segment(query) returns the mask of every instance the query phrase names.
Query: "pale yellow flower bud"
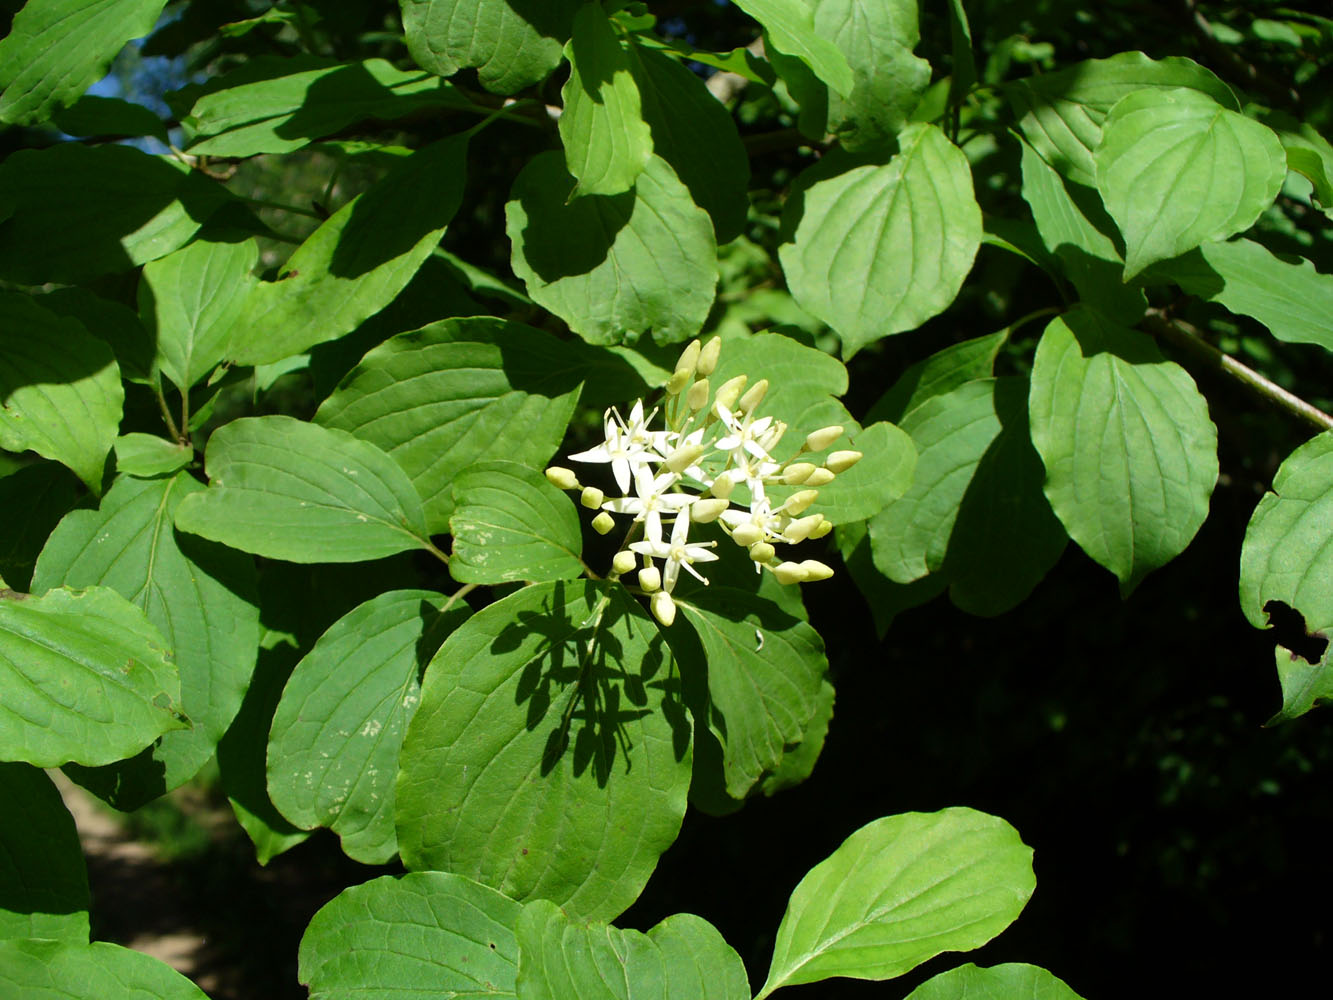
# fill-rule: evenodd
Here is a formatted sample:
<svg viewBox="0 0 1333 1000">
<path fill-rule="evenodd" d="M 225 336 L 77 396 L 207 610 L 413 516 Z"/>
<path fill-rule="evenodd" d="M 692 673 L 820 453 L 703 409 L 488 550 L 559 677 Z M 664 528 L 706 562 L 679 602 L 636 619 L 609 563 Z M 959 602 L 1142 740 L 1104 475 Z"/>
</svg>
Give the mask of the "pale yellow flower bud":
<svg viewBox="0 0 1333 1000">
<path fill-rule="evenodd" d="M 710 376 L 715 369 L 720 354 L 721 344 L 720 337 L 715 336 L 703 345 L 696 366 L 697 373 L 702 376 Z"/>
<path fill-rule="evenodd" d="M 605 498 L 604 492 L 600 489 L 592 486 L 588 486 L 583 488 L 580 498 L 580 502 L 584 507 L 592 509 L 599 509 Z"/>
<path fill-rule="evenodd" d="M 782 479 L 784 484 L 793 486 L 802 484 L 818 469 L 814 464 L 806 462 L 798 462 L 788 465 L 783 472 Z"/>
<path fill-rule="evenodd" d="M 810 581 L 817 581 L 827 579 L 834 575 L 834 571 L 830 567 L 823 563 L 816 560 L 806 560 L 799 564 L 806 571 L 806 579 Z"/>
<path fill-rule="evenodd" d="M 748 547 L 761 541 L 763 537 L 763 531 L 759 526 L 752 523 L 743 523 L 735 528 L 732 533 L 732 538 L 737 544 Z"/>
<path fill-rule="evenodd" d="M 825 519 L 807 536 L 813 540 L 817 540 L 826 536 L 833 530 L 833 523 Z"/>
<path fill-rule="evenodd" d="M 778 581 L 784 585 L 803 582 L 807 577 L 806 571 L 798 564 L 787 560 L 774 568 L 774 574 Z"/>
<path fill-rule="evenodd" d="M 661 589 L 661 578 L 660 571 L 654 566 L 647 566 L 640 570 L 638 574 L 638 582 L 641 589 L 647 593 L 652 593 Z"/>
<path fill-rule="evenodd" d="M 545 469 L 545 477 L 550 483 L 560 489 L 570 490 L 579 488 L 579 483 L 576 474 L 568 468 L 553 466 Z"/>
<path fill-rule="evenodd" d="M 633 571 L 637 563 L 636 554 L 629 550 L 622 550 L 613 557 L 612 566 L 615 573 L 619 575 L 623 575 Z"/>
<path fill-rule="evenodd" d="M 810 433 L 806 440 L 806 449 L 812 451 L 820 451 L 832 445 L 843 433 L 843 427 L 839 425 L 830 425 Z"/>
<path fill-rule="evenodd" d="M 689 376 L 694 375 L 701 351 L 701 343 L 698 339 L 694 339 L 684 349 L 677 362 L 674 369 L 675 373 L 685 372 Z"/>
<path fill-rule="evenodd" d="M 592 528 L 599 533 L 605 535 L 613 529 L 615 524 L 614 518 L 608 513 L 604 511 L 592 519 Z"/>
<path fill-rule="evenodd" d="M 814 514 L 794 520 L 787 525 L 782 534 L 793 543 L 806 540 L 824 519 L 822 514 Z"/>
<path fill-rule="evenodd" d="M 748 548 L 749 555 L 752 560 L 758 563 L 767 563 L 775 557 L 776 553 L 774 546 L 767 542 L 761 541 L 755 543 Z"/>
<path fill-rule="evenodd" d="M 762 401 L 769 387 L 768 379 L 762 379 L 747 390 L 737 403 L 737 409 L 748 413 L 753 411 Z"/>
<path fill-rule="evenodd" d="M 706 451 L 706 447 L 701 444 L 691 444 L 682 446 L 672 451 L 667 457 L 664 464 L 669 471 L 679 474 L 695 463 Z"/>
<path fill-rule="evenodd" d="M 739 375 L 728 380 L 721 385 L 716 392 L 715 401 L 718 405 L 731 409 L 735 407 L 736 401 L 744 390 L 749 378 L 744 375 Z"/>
<path fill-rule="evenodd" d="M 735 481 L 728 477 L 718 477 L 711 486 L 711 491 L 715 497 L 723 499 L 729 498 L 734 489 Z"/>
<path fill-rule="evenodd" d="M 729 500 L 722 498 L 706 498 L 693 502 L 689 508 L 690 518 L 697 523 L 710 523 L 717 520 L 721 513 L 729 507 Z"/>
<path fill-rule="evenodd" d="M 835 477 L 834 472 L 826 468 L 817 468 L 806 481 L 805 485 L 812 487 L 820 487 L 832 482 Z"/>
<path fill-rule="evenodd" d="M 818 497 L 818 491 L 814 489 L 804 489 L 793 494 L 785 503 L 782 508 L 787 514 L 794 517 L 803 513 Z"/>
<path fill-rule="evenodd" d="M 691 412 L 697 412 L 707 407 L 710 391 L 710 385 L 708 379 L 702 378 L 692 384 L 686 396 L 687 405 Z"/>
<path fill-rule="evenodd" d="M 864 456 L 858 451 L 850 450 L 834 451 L 829 455 L 825 463 L 826 467 L 835 473 L 840 473 L 856 464 Z"/>
<path fill-rule="evenodd" d="M 666 391 L 669 395 L 674 396 L 679 395 L 690 381 L 692 373 L 687 371 L 676 370 L 669 379 L 666 386 Z"/>
<path fill-rule="evenodd" d="M 671 594 L 665 591 L 657 591 L 650 600 L 650 609 L 655 618 L 665 627 L 670 627 L 674 621 L 676 610 L 676 606 Z"/>
</svg>

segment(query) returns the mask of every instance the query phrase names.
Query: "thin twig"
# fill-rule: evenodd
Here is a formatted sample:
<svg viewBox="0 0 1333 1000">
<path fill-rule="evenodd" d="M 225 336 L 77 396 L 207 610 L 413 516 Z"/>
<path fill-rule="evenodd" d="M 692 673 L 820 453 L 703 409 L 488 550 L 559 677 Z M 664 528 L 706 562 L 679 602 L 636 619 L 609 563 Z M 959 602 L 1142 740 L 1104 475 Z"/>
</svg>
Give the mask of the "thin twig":
<svg viewBox="0 0 1333 1000">
<path fill-rule="evenodd" d="M 153 382 L 153 390 L 159 405 L 165 423 L 172 438 L 181 443 L 186 443 L 182 436 L 171 413 L 170 409 L 161 386 L 160 378 L 155 378 Z"/>
</svg>

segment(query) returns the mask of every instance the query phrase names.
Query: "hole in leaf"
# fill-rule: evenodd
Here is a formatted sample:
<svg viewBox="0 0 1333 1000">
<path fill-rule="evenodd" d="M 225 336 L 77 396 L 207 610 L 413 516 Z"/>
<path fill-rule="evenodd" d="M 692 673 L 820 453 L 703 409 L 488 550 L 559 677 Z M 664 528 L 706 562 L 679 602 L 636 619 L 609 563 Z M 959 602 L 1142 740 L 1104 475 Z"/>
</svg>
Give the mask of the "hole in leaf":
<svg viewBox="0 0 1333 1000">
<path fill-rule="evenodd" d="M 1321 632 L 1307 632 L 1304 615 L 1282 602 L 1273 600 L 1266 603 L 1263 608 L 1276 641 L 1291 653 L 1293 660 L 1299 657 L 1312 664 L 1319 663 L 1326 651 L 1329 643 L 1328 638 Z"/>
</svg>

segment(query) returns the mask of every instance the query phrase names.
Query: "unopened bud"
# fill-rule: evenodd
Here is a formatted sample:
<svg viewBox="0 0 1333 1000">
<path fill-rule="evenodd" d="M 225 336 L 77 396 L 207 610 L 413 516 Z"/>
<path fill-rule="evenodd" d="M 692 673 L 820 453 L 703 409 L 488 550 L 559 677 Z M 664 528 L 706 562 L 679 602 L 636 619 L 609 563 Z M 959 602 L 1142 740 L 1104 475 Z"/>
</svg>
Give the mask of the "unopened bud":
<svg viewBox="0 0 1333 1000">
<path fill-rule="evenodd" d="M 826 468 L 817 468 L 806 481 L 805 485 L 812 487 L 818 487 L 826 485 L 834 480 L 835 477 L 834 472 Z"/>
<path fill-rule="evenodd" d="M 600 489 L 592 486 L 588 486 L 583 488 L 580 498 L 580 502 L 585 508 L 596 509 L 600 508 L 605 498 L 604 492 Z"/>
<path fill-rule="evenodd" d="M 671 452 L 665 460 L 664 465 L 670 471 L 677 474 L 682 473 L 699 459 L 704 453 L 706 448 L 703 444 L 697 444 L 682 445 Z"/>
<path fill-rule="evenodd" d="M 830 425 L 810 433 L 806 440 L 806 448 L 810 451 L 821 451 L 833 444 L 843 434 L 843 427 L 839 425 Z"/>
<path fill-rule="evenodd" d="M 638 574 L 638 582 L 641 589 L 647 593 L 652 593 L 661 589 L 661 576 L 659 571 L 656 566 L 647 566 L 640 570 Z"/>
<path fill-rule="evenodd" d="M 686 397 L 687 405 L 691 412 L 697 412 L 707 407 L 710 391 L 710 386 L 706 377 L 696 381 L 691 385 Z"/>
<path fill-rule="evenodd" d="M 688 371 L 683 371 L 677 370 L 672 374 L 667 383 L 666 388 L 668 395 L 674 396 L 679 395 L 690 381 L 692 373 Z"/>
<path fill-rule="evenodd" d="M 612 567 L 615 573 L 619 575 L 623 575 L 633 571 L 637 563 L 637 559 L 635 553 L 629 550 L 623 550 L 616 553 L 612 562 Z"/>
<path fill-rule="evenodd" d="M 717 520 L 721 513 L 729 508 L 729 500 L 722 498 L 706 498 L 693 502 L 689 507 L 690 519 L 697 523 L 710 523 Z"/>
<path fill-rule="evenodd" d="M 710 376 L 715 369 L 720 354 L 721 342 L 720 337 L 715 336 L 702 346 L 696 366 L 697 373 L 702 376 Z"/>
<path fill-rule="evenodd" d="M 545 477 L 550 483 L 560 489 L 570 490 L 579 488 L 579 484 L 576 474 L 568 468 L 553 466 L 545 469 Z"/>
<path fill-rule="evenodd" d="M 728 476 L 720 476 L 714 480 L 710 488 L 715 497 L 723 499 L 729 498 L 734 489 L 735 481 Z"/>
<path fill-rule="evenodd" d="M 650 609 L 655 618 L 665 627 L 670 627 L 674 620 L 676 612 L 676 606 L 671 594 L 665 591 L 657 591 L 650 600 Z"/>
<path fill-rule="evenodd" d="M 804 512 L 818 497 L 818 491 L 814 489 L 804 489 L 793 494 L 785 503 L 782 509 L 791 516 L 797 516 Z"/>
<path fill-rule="evenodd" d="M 757 563 L 767 563 L 773 559 L 776 553 L 773 545 L 767 542 L 761 541 L 755 543 L 749 547 L 749 555 L 752 560 Z"/>
<path fill-rule="evenodd" d="M 592 519 L 592 528 L 599 533 L 604 535 L 611 531 L 615 524 L 614 518 L 608 513 L 604 511 Z"/>
<path fill-rule="evenodd" d="M 834 571 L 830 567 L 823 563 L 816 560 L 806 560 L 799 564 L 806 573 L 806 579 L 810 581 L 817 581 L 827 579 L 834 575 Z"/>
<path fill-rule="evenodd" d="M 778 581 L 784 585 L 803 582 L 807 577 L 806 571 L 798 564 L 787 560 L 774 568 L 774 574 Z"/>
<path fill-rule="evenodd" d="M 677 362 L 674 369 L 676 373 L 685 372 L 689 376 L 694 375 L 701 351 L 701 343 L 698 339 L 694 339 L 684 349 Z"/>
<path fill-rule="evenodd" d="M 738 375 L 726 381 L 718 388 L 715 398 L 715 403 L 728 409 L 735 408 L 736 401 L 744 390 L 749 378 L 744 375 Z"/>
<path fill-rule="evenodd" d="M 748 548 L 762 540 L 764 531 L 758 525 L 751 523 L 743 523 L 735 528 L 732 533 L 733 540 L 738 544 Z"/>
<path fill-rule="evenodd" d="M 834 524 L 824 518 L 808 536 L 812 540 L 816 540 L 824 537 L 832 531 Z"/>
<path fill-rule="evenodd" d="M 769 387 L 768 379 L 762 379 L 747 390 L 737 403 L 737 408 L 745 413 L 753 412 L 762 401 Z"/>
<path fill-rule="evenodd" d="M 790 522 L 783 531 L 783 535 L 793 543 L 802 541 L 808 538 L 824 519 L 822 514 L 815 514 L 799 518 Z"/>
<path fill-rule="evenodd" d="M 803 484 L 817 468 L 813 463 L 803 462 L 789 464 L 783 472 L 782 479 L 784 484 L 793 486 Z"/>
<path fill-rule="evenodd" d="M 835 473 L 840 473 L 856 464 L 863 456 L 859 451 L 849 450 L 835 451 L 829 455 L 825 463 L 826 467 Z"/>
</svg>

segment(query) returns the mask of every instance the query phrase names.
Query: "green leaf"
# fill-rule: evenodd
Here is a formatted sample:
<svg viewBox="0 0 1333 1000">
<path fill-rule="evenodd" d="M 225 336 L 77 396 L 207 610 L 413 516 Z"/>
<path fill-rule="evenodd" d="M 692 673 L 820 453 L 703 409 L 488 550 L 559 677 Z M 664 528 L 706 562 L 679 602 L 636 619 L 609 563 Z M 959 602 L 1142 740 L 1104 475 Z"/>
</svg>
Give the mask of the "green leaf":
<svg viewBox="0 0 1333 1000">
<path fill-rule="evenodd" d="M 421 499 L 431 534 L 445 532 L 454 506 L 451 484 L 458 474 L 476 462 L 496 457 L 538 468 L 544 466 L 560 445 L 576 403 L 580 382 L 589 372 L 580 353 L 552 337 L 523 324 L 490 318 L 452 319 L 397 336 L 372 350 L 318 409 L 315 419 L 322 425 L 350 433 L 385 450 L 408 475 Z"/>
<path fill-rule="evenodd" d="M 498 461 L 471 465 L 455 478 L 452 488 L 456 508 L 450 518 L 450 532 L 454 537 L 449 573 L 460 583 L 496 584 L 518 581 L 574 580 L 583 574 L 581 529 L 574 505 L 564 493 L 547 482 L 542 473 L 517 463 Z"/>
<path fill-rule="evenodd" d="M 814 74 L 840 94 L 850 94 L 855 84 L 855 78 L 846 58 L 837 46 L 822 36 L 816 28 L 813 11 L 805 0 L 736 0 L 736 5 L 760 23 L 766 32 L 768 44 L 782 53 L 798 58 L 807 65 Z"/>
<path fill-rule="evenodd" d="M 993 374 L 995 359 L 1010 336 L 1011 328 L 1007 327 L 995 333 L 963 341 L 949 346 L 910 366 L 870 410 L 866 418 L 867 422 L 878 420 L 899 421 L 905 414 L 931 397 L 950 392 L 966 382 L 989 377 Z"/>
<path fill-rule="evenodd" d="M 116 469 L 119 474 L 142 477 L 152 477 L 171 474 L 183 468 L 193 460 L 194 452 L 192 447 L 178 444 L 155 435 L 137 432 L 115 438 Z"/>
<path fill-rule="evenodd" d="M 792 448 L 798 447 L 797 439 L 820 427 L 831 425 L 853 426 L 854 421 L 838 399 L 848 390 L 847 369 L 836 357 L 780 333 L 763 333 L 739 338 L 728 338 L 724 341 L 717 366 L 708 381 L 715 387 L 736 376 L 745 375 L 750 386 L 766 378 L 770 383 L 758 411 L 787 423 L 793 437 Z M 839 441 L 832 447 L 843 448 L 846 441 Z"/>
<path fill-rule="evenodd" d="M 1309 180 L 1313 188 L 1312 197 L 1327 217 L 1333 217 L 1333 146 L 1310 125 L 1282 112 L 1271 112 L 1260 119 L 1277 134 L 1286 152 L 1288 169 L 1297 172 Z"/>
<path fill-rule="evenodd" d="M 711 308 L 717 279 L 716 246 L 710 217 L 691 200 L 690 194 L 663 158 L 652 156 L 632 191 L 613 196 L 588 196 L 568 201 L 575 184 L 558 153 L 535 156 L 516 178 L 511 201 L 506 206 L 506 228 L 513 245 L 511 264 L 533 300 L 560 317 L 582 338 L 597 345 L 632 341 L 651 329 L 658 344 L 687 340 L 700 330 Z"/>
<path fill-rule="evenodd" d="M 5 512 L 0 524 L 0 577 L 8 587 L 21 592 L 29 590 L 33 567 L 42 548 L 58 521 L 86 495 L 74 477 L 62 467 L 54 463 L 38 462 L 20 469 L 0 479 L 0 510 Z"/>
<path fill-rule="evenodd" d="M 30 0 L 14 16 L 9 35 L 0 44 L 0 121 L 21 125 L 36 125 L 48 120 L 56 109 L 72 104 L 88 87 L 103 77 L 111 63 L 127 41 L 150 34 L 166 0 L 105 0 L 91 5 L 85 0 Z"/>
<path fill-rule="evenodd" d="M 645 933 L 594 923 L 575 923 L 555 904 L 540 899 L 524 907 L 517 920 L 516 935 L 519 947 L 518 991 L 525 1000 L 667 1000 L 748 1000 L 750 993 L 744 965 L 739 956 L 709 922 L 691 914 L 674 914 Z"/>
<path fill-rule="evenodd" d="M 916 448 L 910 436 L 892 423 L 878 422 L 853 435 L 849 441 L 839 441 L 834 448 L 856 450 L 862 452 L 863 458 L 849 469 L 838 474 L 833 482 L 820 488 L 817 509 L 831 524 L 838 525 L 864 520 L 877 514 L 887 505 L 902 496 L 912 485 L 916 460 Z"/>
<path fill-rule="evenodd" d="M 176 512 L 177 528 L 255 554 L 298 562 L 356 562 L 430 545 L 420 502 L 406 474 L 380 449 L 347 433 L 282 416 L 235 419 L 209 437 L 205 462 L 211 481 L 209 489 L 186 498 Z"/>
<path fill-rule="evenodd" d="M 395 780 L 403 734 L 419 700 L 420 674 L 443 640 L 470 614 L 465 605 L 447 612 L 448 599 L 431 591 L 399 590 L 383 594 L 355 608 L 330 627 L 292 672 L 275 712 L 268 742 L 268 789 L 273 802 L 286 818 L 300 828 L 328 827 L 340 836 L 345 854 L 365 864 L 385 864 L 398 853 L 394 826 Z M 347 664 L 357 664 L 355 675 L 348 675 Z"/>
<path fill-rule="evenodd" d="M 451 76 L 461 68 L 476 67 L 482 86 L 495 93 L 513 94 L 545 79 L 561 62 L 563 45 L 571 33 L 573 19 L 581 0 L 544 0 L 538 4 L 521 0 L 400 0 L 409 51 L 420 67 L 442 76 Z"/>
<path fill-rule="evenodd" d="M 949 392 L 928 398 L 902 418 L 901 428 L 910 434 L 918 450 L 915 478 L 910 490 L 869 522 L 874 567 L 895 583 L 909 584 L 939 573 L 950 584 L 953 603 L 976 615 L 996 615 L 1020 603 L 1056 562 L 1067 538 L 1042 493 L 1042 466 L 1029 441 L 1026 379 L 1011 377 L 971 381 Z M 911 607 L 939 592 L 924 585 L 893 610 Z"/>
<path fill-rule="evenodd" d="M 1177 282 L 1187 293 L 1218 303 L 1234 313 L 1249 316 L 1264 324 L 1276 338 L 1288 342 L 1317 344 L 1333 352 L 1333 276 L 1318 273 L 1311 262 L 1302 258 L 1292 264 L 1275 256 L 1262 245 L 1246 239 L 1207 243 L 1182 257 L 1157 265 L 1153 271 Z"/>
<path fill-rule="evenodd" d="M 1207 96 L 1228 109 L 1239 110 L 1240 105 L 1231 90 L 1209 70 L 1187 58 L 1171 57 L 1156 61 L 1139 52 L 1123 52 L 1106 59 L 1086 60 L 1056 72 L 1038 75 L 1006 85 L 1006 92 L 1019 117 L 1019 124 L 1029 143 L 1059 172 L 1074 183 L 1094 187 L 1096 175 L 1093 153 L 1102 138 L 1102 123 L 1116 102 L 1133 92 L 1149 88 L 1189 88 Z"/>
<path fill-rule="evenodd" d="M 231 360 L 248 365 L 279 361 L 349 332 L 396 298 L 435 247 L 462 200 L 467 137 L 444 139 L 411 154 L 370 190 L 354 199 L 329 218 L 290 256 L 278 281 L 258 283 L 250 292 L 231 347 Z"/>
<path fill-rule="evenodd" d="M 1154 262 L 1178 256 L 1205 241 L 1224 239 L 1249 227 L 1276 198 L 1286 174 L 1286 160 L 1280 141 L 1267 127 L 1225 108 L 1195 90 L 1181 88 L 1169 90 L 1146 90 L 1128 95 L 1114 106 L 1104 122 L 1102 140 L 1094 152 L 1097 187 L 1125 239 L 1125 278 L 1130 278 Z"/>
<path fill-rule="evenodd" d="M 420 706 L 409 726 L 400 760 L 397 839 L 407 868 L 447 870 L 485 883 L 516 899 L 550 898 L 579 919 L 611 919 L 637 898 L 659 856 L 676 837 L 684 813 L 690 777 L 690 726 L 669 652 L 653 622 L 618 584 L 552 582 L 525 588 L 481 610 L 449 637 L 425 672 Z"/>
<path fill-rule="evenodd" d="M 567 171 L 577 182 L 570 199 L 588 195 L 615 195 L 632 188 L 653 154 L 653 136 L 642 115 L 639 90 L 631 69 L 631 60 L 599 4 L 584 4 L 574 16 L 572 37 L 564 52 L 572 70 L 562 90 L 564 109 L 557 126 L 564 146 Z"/>
<path fill-rule="evenodd" d="M 17 293 L 0 292 L 0 447 L 18 453 L 29 449 L 68 466 L 95 493 L 100 493 L 105 460 L 112 447 L 121 418 L 124 392 L 115 360 L 109 347 L 89 334 L 78 321 L 57 316 L 41 307 L 34 298 Z"/>
<path fill-rule="evenodd" d="M 908 584 L 899 584 L 887 578 L 875 567 L 867 522 L 855 522 L 850 524 L 839 526 L 835 534 L 836 543 L 847 571 L 864 597 L 873 617 L 877 635 L 882 639 L 899 613 L 932 600 L 946 589 L 949 581 L 943 573 L 932 574 Z"/>
<path fill-rule="evenodd" d="M 257 284 L 250 275 L 259 260 L 258 246 L 252 238 L 238 243 L 217 243 L 200 240 L 145 266 L 138 292 L 139 313 L 145 328 L 156 340 L 155 366 L 176 386 L 184 391 L 204 379 L 227 355 L 236 326 L 246 307 L 246 299 Z"/>
<path fill-rule="evenodd" d="M 960 105 L 976 83 L 978 78 L 971 30 L 963 0 L 948 0 L 948 9 L 952 50 L 952 74 L 950 80 L 948 101 L 951 106 Z"/>
<path fill-rule="evenodd" d="M 290 152 L 367 119 L 394 121 L 410 115 L 457 109 L 474 109 L 475 105 L 451 85 L 422 70 L 399 70 L 381 58 L 340 64 L 312 57 L 282 58 L 261 56 L 245 62 L 240 68 L 210 81 L 200 92 L 182 123 L 189 138 L 189 153 L 202 156 L 249 157 L 257 154 Z"/>
<path fill-rule="evenodd" d="M 514 998 L 519 955 L 514 930 L 523 907 L 496 891 L 462 877 L 441 872 L 414 872 L 399 876 L 385 876 L 344 890 L 315 914 L 301 939 L 298 978 L 321 1000 L 353 1000 L 390 992 L 398 1000 L 448 1000 L 483 997 Z"/>
<path fill-rule="evenodd" d="M 143 327 L 135 311 L 124 305 L 98 296 L 82 288 L 72 286 L 57 289 L 34 299 L 38 304 L 57 315 L 77 319 L 90 333 L 110 346 L 119 365 L 123 380 L 152 385 L 150 374 L 155 348 L 154 340 Z"/>
<path fill-rule="evenodd" d="M 801 306 L 834 328 L 841 338 L 846 358 L 878 338 L 914 328 L 949 306 L 971 267 L 981 239 L 981 217 L 973 192 L 968 159 L 933 125 L 914 123 L 899 135 L 899 152 L 884 166 L 865 165 L 811 185 L 802 198 L 790 200 L 786 224 L 795 221 L 794 241 L 780 247 L 780 257 L 793 295 Z M 803 201 L 803 211 L 789 207 Z"/>
<path fill-rule="evenodd" d="M 749 158 L 730 112 L 708 89 L 703 79 L 669 56 L 636 43 L 629 50 L 633 57 L 631 64 L 640 92 L 643 117 L 652 132 L 652 151 L 667 161 L 687 188 L 693 201 L 711 216 L 718 245 L 738 237 L 745 224 L 748 207 Z"/>
<path fill-rule="evenodd" d="M 0 708 L 0 758 L 51 768 L 71 761 L 94 766 L 130 756 L 168 731 L 184 728 L 179 702 L 180 682 L 160 633 L 149 623 L 141 611 L 112 590 L 98 587 L 83 591 L 53 590 L 38 598 L 9 594 L 0 599 L 0 688 L 8 693 Z"/>
<path fill-rule="evenodd" d="M 816 709 L 797 744 L 786 749 L 780 762 L 758 785 L 765 796 L 772 796 L 778 792 L 802 783 L 809 778 L 822 751 L 833 714 L 836 691 L 827 676 L 822 680 L 816 700 Z"/>
<path fill-rule="evenodd" d="M 1124 595 L 1133 590 L 1145 574 L 1171 560 L 1187 546 L 1208 513 L 1209 498 L 1218 476 L 1217 435 L 1205 402 L 1188 373 L 1177 364 L 1164 360 L 1151 340 L 1142 333 L 1112 324 L 1089 312 L 1076 311 L 1049 323 L 1034 358 L 1030 399 L 1033 442 L 1046 468 L 1046 496 L 1071 537 L 1095 560 L 1117 575 Z"/>
<path fill-rule="evenodd" d="M 1128 287 L 1122 282 L 1123 260 L 1111 236 L 1118 231 L 1095 194 L 1077 185 L 1073 189 L 1026 143 L 1022 143 L 1023 197 L 1032 210 L 1033 218 L 1045 247 L 1063 266 L 1064 274 L 1077 290 L 1081 300 L 1102 312 L 1115 321 L 1127 325 L 1137 323 L 1147 308 L 1147 300 L 1141 289 Z"/>
<path fill-rule="evenodd" d="M 1044 969 L 1026 964 L 1012 963 L 986 968 L 967 964 L 940 974 L 928 980 L 908 995 L 907 1000 L 1080 1000 L 1079 996 L 1062 981 Z"/>
<path fill-rule="evenodd" d="M 76 780 L 123 811 L 133 809 L 192 778 L 207 761 L 238 710 L 254 666 L 259 636 L 259 617 L 252 559 L 237 552 L 174 535 L 172 517 L 184 497 L 205 489 L 185 472 L 168 479 L 144 480 L 120 477 L 107 493 L 97 511 L 78 510 L 67 515 L 56 528 L 39 558 L 33 580 L 34 594 L 56 587 L 107 586 L 138 607 L 168 643 L 179 671 L 182 709 L 192 722 L 192 729 L 166 733 L 156 744 L 132 760 L 111 765 L 97 772 L 70 770 Z"/>
<path fill-rule="evenodd" d="M 89 943 L 43 940 L 0 940 L 0 994 L 27 1000 L 208 1000 L 205 994 L 190 981 L 156 958 L 118 945 L 103 942 Z"/>
<path fill-rule="evenodd" d="M 708 723 L 723 750 L 723 767 L 727 792 L 732 798 L 742 799 L 765 775 L 779 767 L 787 747 L 799 744 L 817 711 L 821 684 L 828 667 L 821 638 L 808 624 L 781 611 L 770 601 L 730 587 L 710 586 L 678 601 L 702 648 L 703 658 L 690 664 L 695 671 L 706 671 L 709 700 Z"/>
<path fill-rule="evenodd" d="M 1333 700 L 1333 657 L 1327 640 L 1333 628 L 1333 487 L 1333 433 L 1325 432 L 1300 446 L 1284 460 L 1273 481 L 1272 491 L 1263 496 L 1247 527 L 1241 554 L 1240 597 L 1242 609 L 1254 627 L 1265 628 L 1284 606 L 1300 615 L 1310 642 L 1299 651 L 1278 646 L 1274 653 L 1283 693 L 1283 706 L 1269 724 L 1301 716 L 1316 704 Z"/>
<path fill-rule="evenodd" d="M 38 769 L 24 763 L 0 763 L 0 798 L 6 805 L 0 812 L 0 940 L 16 938 L 43 938 L 87 942 L 89 934 L 89 893 L 86 869 L 77 829 L 54 784 Z"/>
<path fill-rule="evenodd" d="M 170 253 L 189 241 L 203 222 L 232 197 L 220 184 L 170 158 L 150 156 L 132 147 L 112 144 L 90 146 L 69 142 L 38 150 L 18 150 L 0 165 L 0 277 L 22 284 L 39 286 L 48 282 L 75 283 L 106 274 L 121 273 Z"/>
<path fill-rule="evenodd" d="M 877 819 L 851 835 L 829 858 L 814 867 L 795 889 L 780 927 L 768 979 L 756 998 L 760 1000 L 782 986 L 813 982 L 834 976 L 881 980 L 899 976 L 939 953 L 974 949 L 998 934 L 1016 918 L 1035 888 L 1030 850 L 1005 821 L 965 808 L 949 808 L 936 813 L 910 813 Z"/>
<path fill-rule="evenodd" d="M 67 135 L 85 137 L 121 136 L 125 137 L 152 136 L 166 145 L 169 141 L 167 127 L 157 114 L 143 105 L 116 98 L 83 96 L 68 108 L 55 112 L 52 122 Z"/>
</svg>

